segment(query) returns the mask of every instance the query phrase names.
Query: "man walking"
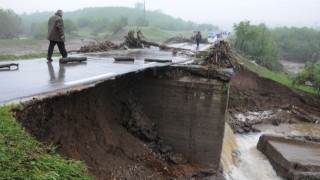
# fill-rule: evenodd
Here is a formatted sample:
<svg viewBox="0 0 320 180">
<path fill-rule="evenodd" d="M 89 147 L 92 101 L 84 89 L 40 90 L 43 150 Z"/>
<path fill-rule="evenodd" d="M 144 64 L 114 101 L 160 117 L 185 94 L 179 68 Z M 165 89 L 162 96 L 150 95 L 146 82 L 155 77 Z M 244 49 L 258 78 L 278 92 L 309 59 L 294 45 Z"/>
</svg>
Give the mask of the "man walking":
<svg viewBox="0 0 320 180">
<path fill-rule="evenodd" d="M 202 36 L 200 31 L 198 31 L 197 35 L 196 33 L 196 37 L 197 49 L 199 46 L 200 41 L 201 43 Z"/>
<path fill-rule="evenodd" d="M 67 50 L 66 52 L 64 41 L 65 43 L 64 24 L 62 19 L 63 15 L 63 11 L 62 10 L 58 10 L 56 14 L 49 19 L 48 26 L 48 36 L 47 38 L 50 42 L 48 50 L 47 59 L 48 61 L 52 61 L 52 56 L 54 48 L 57 43 L 59 50 L 59 51 L 63 58 L 67 57 Z"/>
</svg>

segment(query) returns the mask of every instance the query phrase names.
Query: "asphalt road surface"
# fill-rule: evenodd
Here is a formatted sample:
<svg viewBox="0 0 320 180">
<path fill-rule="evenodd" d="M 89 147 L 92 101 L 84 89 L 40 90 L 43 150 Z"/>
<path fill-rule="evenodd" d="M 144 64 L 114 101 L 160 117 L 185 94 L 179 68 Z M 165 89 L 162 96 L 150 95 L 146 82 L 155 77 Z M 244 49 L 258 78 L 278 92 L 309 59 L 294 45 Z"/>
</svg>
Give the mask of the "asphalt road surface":
<svg viewBox="0 0 320 180">
<path fill-rule="evenodd" d="M 1 62 L 0 64 L 15 63 L 19 63 L 19 69 L 17 70 L 0 69 L 0 105 L 16 103 L 30 99 L 37 96 L 55 92 L 65 89 L 95 82 L 101 80 L 108 79 L 119 75 L 144 69 L 150 67 L 165 66 L 171 63 L 144 62 L 144 58 L 153 58 L 167 60 L 171 60 L 175 63 L 181 63 L 190 60 L 190 58 L 183 56 L 173 56 L 171 52 L 165 51 L 161 51 L 157 48 L 151 48 L 149 49 L 141 49 L 122 51 L 114 51 L 102 53 L 97 53 L 81 55 L 70 55 L 73 56 L 87 56 L 88 58 L 87 62 L 78 63 L 60 64 L 59 62 L 59 58 L 53 58 L 53 62 L 48 62 L 45 58 L 26 60 L 21 60 L 6 62 Z M 134 62 L 115 62 L 113 58 L 119 56 L 128 56 L 136 58 Z M 210 46 L 208 45 L 200 45 L 200 49 L 204 50 Z M 183 46 L 193 50 L 193 45 L 187 45 Z"/>
</svg>

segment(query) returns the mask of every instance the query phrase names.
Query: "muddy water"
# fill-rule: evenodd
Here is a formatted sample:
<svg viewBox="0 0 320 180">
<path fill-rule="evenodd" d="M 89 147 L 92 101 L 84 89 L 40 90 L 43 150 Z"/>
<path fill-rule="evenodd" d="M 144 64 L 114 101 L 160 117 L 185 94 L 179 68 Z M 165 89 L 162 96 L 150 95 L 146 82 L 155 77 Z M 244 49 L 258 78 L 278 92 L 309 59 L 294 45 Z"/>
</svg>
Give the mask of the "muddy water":
<svg viewBox="0 0 320 180">
<path fill-rule="evenodd" d="M 284 69 L 286 70 L 289 75 L 294 75 L 302 71 L 304 67 L 305 64 L 304 63 L 292 62 L 283 60 L 279 62 L 282 64 Z"/>
<path fill-rule="evenodd" d="M 232 151 L 238 149 L 238 145 L 232 130 L 228 124 L 226 122 L 225 129 L 223 143 L 221 158 L 221 162 L 223 169 L 224 172 L 230 173 L 232 169 L 232 165 L 234 165 L 235 164 L 233 159 L 232 156 Z"/>
<path fill-rule="evenodd" d="M 257 150 L 256 146 L 261 135 L 264 134 L 271 134 L 283 136 L 291 135 L 300 136 L 305 136 L 320 137 L 320 124 L 312 124 L 302 123 L 300 124 L 280 124 L 279 126 L 267 125 L 257 125 L 256 127 L 263 131 L 260 133 L 252 133 L 244 135 L 237 134 L 235 137 L 241 153 L 240 159 L 241 161 L 238 166 L 232 165 L 231 173 L 224 173 L 226 179 L 231 180 L 279 180 L 283 178 L 277 176 L 271 165 L 265 156 L 261 152 Z"/>
</svg>

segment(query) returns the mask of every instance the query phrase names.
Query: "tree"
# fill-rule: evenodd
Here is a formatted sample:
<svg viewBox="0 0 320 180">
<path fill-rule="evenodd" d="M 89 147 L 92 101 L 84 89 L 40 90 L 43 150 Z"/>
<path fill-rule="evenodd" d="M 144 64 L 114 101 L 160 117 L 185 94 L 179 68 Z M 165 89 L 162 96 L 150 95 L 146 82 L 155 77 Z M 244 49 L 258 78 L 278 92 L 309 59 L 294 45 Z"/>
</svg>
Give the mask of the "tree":
<svg viewBox="0 0 320 180">
<path fill-rule="evenodd" d="M 316 59 L 320 58 L 320 32 L 316 30 L 309 28 L 303 27 L 305 28 L 298 28 L 294 27 L 290 28 L 286 27 L 280 27 L 282 28 L 277 28 L 273 31 L 273 35 L 282 52 L 281 54 L 282 58 L 283 59 L 291 61 L 295 61 L 304 62 L 313 61 Z"/>
<path fill-rule="evenodd" d="M 128 18 L 124 17 L 121 17 L 120 22 L 120 23 L 122 26 L 123 27 L 128 25 Z"/>
<path fill-rule="evenodd" d="M 124 17 L 120 17 L 122 18 L 120 20 L 116 19 L 114 19 L 111 21 L 109 29 L 114 33 L 116 33 L 120 30 L 125 26 L 128 25 L 128 19 Z"/>
<path fill-rule="evenodd" d="M 23 32 L 23 27 L 21 18 L 15 13 L 11 10 L 6 10 L 0 9 L 0 38 L 12 38 L 16 37 Z"/>
<path fill-rule="evenodd" d="M 136 25 L 139 26 L 147 27 L 149 24 L 148 19 L 147 21 L 144 17 L 140 17 L 136 19 Z"/>
<path fill-rule="evenodd" d="M 297 74 L 297 75 L 293 81 L 293 85 L 304 85 L 305 82 L 309 81 L 313 84 L 313 88 L 318 91 L 319 94 L 320 92 L 320 63 L 306 63 L 303 71 Z"/>
<path fill-rule="evenodd" d="M 85 27 L 89 27 L 91 22 L 89 18 L 85 18 L 81 17 L 83 18 L 79 18 L 77 22 L 78 26 L 81 28 Z"/>
<path fill-rule="evenodd" d="M 243 21 L 238 24 L 234 24 L 234 27 L 236 38 L 234 46 L 240 50 L 250 55 L 254 56 L 257 62 L 262 65 L 269 69 L 276 70 L 280 70 L 278 62 L 280 53 L 279 48 L 276 43 L 272 35 L 272 31 L 264 24 L 255 25 L 251 25 L 249 21 Z"/>
<path fill-rule="evenodd" d="M 144 3 L 139 2 L 135 4 L 135 8 L 138 9 L 144 9 Z"/>
<path fill-rule="evenodd" d="M 33 22 L 31 31 L 33 32 L 32 34 L 35 39 L 45 39 L 47 37 L 48 27 L 47 23 L 48 22 L 44 21 L 39 23 L 34 23 Z"/>
<path fill-rule="evenodd" d="M 76 24 L 70 19 L 65 19 L 64 22 L 65 29 L 66 33 L 70 34 L 73 30 L 74 31 L 78 30 L 78 28 Z"/>
</svg>

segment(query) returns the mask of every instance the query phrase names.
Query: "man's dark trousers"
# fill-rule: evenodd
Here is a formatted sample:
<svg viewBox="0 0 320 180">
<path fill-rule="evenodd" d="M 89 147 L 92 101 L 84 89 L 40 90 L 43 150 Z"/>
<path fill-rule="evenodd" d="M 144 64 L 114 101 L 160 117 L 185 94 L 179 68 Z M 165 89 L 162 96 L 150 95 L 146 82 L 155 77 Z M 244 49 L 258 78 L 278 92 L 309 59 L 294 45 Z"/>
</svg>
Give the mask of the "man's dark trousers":
<svg viewBox="0 0 320 180">
<path fill-rule="evenodd" d="M 64 42 L 55 41 L 51 41 L 50 39 L 50 42 L 48 50 L 47 59 L 51 59 L 53 53 L 54 47 L 57 43 L 59 51 L 63 58 L 67 57 L 68 54 L 65 48 L 65 46 Z"/>
</svg>

